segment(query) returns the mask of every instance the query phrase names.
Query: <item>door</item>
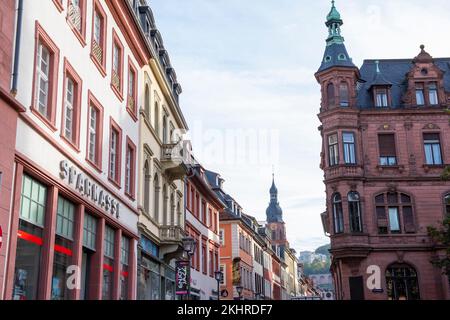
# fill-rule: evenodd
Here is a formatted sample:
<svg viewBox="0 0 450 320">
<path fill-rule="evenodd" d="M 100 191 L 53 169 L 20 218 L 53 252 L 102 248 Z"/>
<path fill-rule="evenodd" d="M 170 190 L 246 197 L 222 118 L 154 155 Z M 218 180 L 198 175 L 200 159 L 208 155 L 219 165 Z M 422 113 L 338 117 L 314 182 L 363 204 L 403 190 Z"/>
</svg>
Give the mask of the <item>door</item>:
<svg viewBox="0 0 450 320">
<path fill-rule="evenodd" d="M 362 276 L 357 276 L 359 277 L 351 277 L 349 278 L 350 292 L 350 299 L 353 300 L 365 300 L 364 297 L 364 281 Z"/>
</svg>

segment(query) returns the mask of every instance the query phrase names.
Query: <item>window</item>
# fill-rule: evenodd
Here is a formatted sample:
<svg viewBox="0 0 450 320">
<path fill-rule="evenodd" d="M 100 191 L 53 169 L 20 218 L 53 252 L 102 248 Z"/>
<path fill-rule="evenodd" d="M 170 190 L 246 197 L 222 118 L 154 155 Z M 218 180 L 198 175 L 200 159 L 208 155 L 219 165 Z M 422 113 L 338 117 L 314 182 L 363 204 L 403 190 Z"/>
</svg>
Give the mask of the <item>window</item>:
<svg viewBox="0 0 450 320">
<path fill-rule="evenodd" d="M 211 248 L 209 251 L 209 276 L 212 277 L 214 276 L 214 258 L 213 251 Z"/>
<path fill-rule="evenodd" d="M 131 115 L 134 120 L 137 120 L 137 82 L 138 84 L 137 77 L 137 71 L 132 62 L 130 58 L 128 60 L 129 69 L 128 74 L 128 83 L 127 106 L 127 110 Z M 147 99 L 147 85 L 146 88 L 146 93 L 145 91 L 146 96 L 145 98 Z M 145 103 L 147 103 L 146 99 Z M 147 106 L 144 107 L 147 108 Z"/>
<path fill-rule="evenodd" d="M 375 199 L 377 220 L 378 232 L 380 234 L 389 234 L 387 233 L 395 234 L 402 233 L 402 229 L 406 233 L 413 233 L 416 231 L 413 213 L 412 201 L 410 196 L 404 193 L 388 192 L 376 196 Z"/>
<path fill-rule="evenodd" d="M 144 200 L 144 212 L 148 214 L 149 214 L 150 210 L 150 186 L 151 178 L 149 160 L 146 160 L 144 166 L 144 180 L 143 178 L 144 184 L 144 196 L 143 194 Z"/>
<path fill-rule="evenodd" d="M 68 276 L 67 272 L 67 268 L 71 265 L 73 240 L 74 218 L 75 206 L 67 200 L 59 196 L 58 201 L 55 240 L 52 283 L 51 298 L 53 300 L 66 300 L 70 299 L 70 293 L 66 285 Z"/>
<path fill-rule="evenodd" d="M 363 232 L 362 223 L 361 210 L 360 201 L 360 197 L 358 193 L 356 192 L 350 192 L 348 195 L 349 218 L 350 222 L 350 228 L 351 232 L 355 233 L 359 233 Z"/>
<path fill-rule="evenodd" d="M 110 130 L 109 155 L 109 179 L 116 184 L 120 186 L 121 166 L 121 155 L 122 135 L 122 131 L 111 117 Z"/>
<path fill-rule="evenodd" d="M 166 144 L 168 143 L 167 130 L 167 116 L 165 115 L 163 116 L 162 131 L 163 143 Z"/>
<path fill-rule="evenodd" d="M 103 120 L 103 108 L 89 90 L 88 94 L 89 98 L 88 126 L 87 139 L 87 159 L 89 163 L 93 165 L 96 169 L 101 170 L 102 148 L 102 142 Z"/>
<path fill-rule="evenodd" d="M 64 65 L 64 96 L 62 116 L 61 136 L 78 151 L 79 143 L 80 111 L 81 107 L 82 80 L 74 70 L 67 60 L 65 58 Z"/>
<path fill-rule="evenodd" d="M 159 138 L 159 109 L 158 102 L 155 102 L 154 111 L 154 129 L 156 133 L 156 134 Z"/>
<path fill-rule="evenodd" d="M 416 104 L 419 106 L 423 106 L 425 105 L 424 90 L 423 84 L 417 84 L 416 87 Z"/>
<path fill-rule="evenodd" d="M 434 82 L 430 84 L 428 89 L 429 93 L 429 101 L 430 105 L 434 106 L 439 104 L 438 97 L 437 84 Z"/>
<path fill-rule="evenodd" d="M 389 300 L 420 300 L 420 297 L 417 274 L 415 269 L 405 264 L 396 264 L 388 267 L 386 271 L 387 294 Z"/>
<path fill-rule="evenodd" d="M 91 54 L 91 58 L 94 63 L 104 78 L 106 75 L 106 29 L 106 14 L 101 5 L 100 4 L 99 0 L 94 0 L 93 10 L 92 35 Z"/>
<path fill-rule="evenodd" d="M 333 197 L 333 214 L 334 228 L 335 234 L 343 233 L 344 231 L 343 213 L 342 202 L 342 198 L 340 194 L 335 194 Z"/>
<path fill-rule="evenodd" d="M 225 264 L 221 264 L 220 267 L 220 271 L 222 274 L 223 275 L 221 280 L 220 283 L 221 285 L 225 285 L 226 283 L 226 266 Z"/>
<path fill-rule="evenodd" d="M 97 225 L 97 219 L 89 214 L 85 213 L 84 217 L 83 236 L 82 258 L 81 273 L 81 288 L 80 297 L 83 301 L 91 298 L 90 295 L 92 283 L 91 278 L 91 271 L 93 267 L 95 251 L 96 249 Z"/>
<path fill-rule="evenodd" d="M 126 161 L 125 166 L 125 193 L 132 198 L 134 198 L 135 194 L 135 174 L 136 152 L 136 147 L 129 137 L 127 137 Z"/>
<path fill-rule="evenodd" d="M 221 246 L 224 246 L 225 244 L 225 233 L 224 229 L 220 229 L 219 232 L 219 241 Z M 448 197 L 448 202 L 449 202 L 448 206 L 450 206 L 450 195 Z M 448 208 L 450 211 L 450 207 Z"/>
<path fill-rule="evenodd" d="M 206 202 L 204 201 L 202 201 L 201 206 L 201 219 L 204 224 L 207 224 L 207 217 Z"/>
<path fill-rule="evenodd" d="M 114 92 L 121 102 L 123 99 L 123 55 L 124 49 L 115 30 L 113 28 L 113 36 L 112 59 L 112 65 L 111 82 L 111 86 Z"/>
<path fill-rule="evenodd" d="M 333 134 L 328 137 L 328 141 L 329 159 L 329 165 L 330 167 L 335 166 L 339 164 L 339 160 L 338 141 L 338 136 L 337 134 Z"/>
<path fill-rule="evenodd" d="M 382 134 L 378 135 L 379 144 L 380 160 L 380 165 L 383 166 L 396 166 L 397 164 L 396 149 L 395 139 L 395 135 L 393 134 Z"/>
<path fill-rule="evenodd" d="M 56 104 L 58 75 L 59 55 L 59 50 L 39 24 L 36 21 L 36 41 L 34 73 L 34 83 L 32 95 L 32 112 L 42 120 L 51 130 L 56 131 L 55 123 L 56 113 Z"/>
<path fill-rule="evenodd" d="M 86 44 L 85 40 L 86 36 L 86 0 L 68 0 L 68 5 L 67 20 L 71 28 L 75 35 L 82 45 L 84 47 Z"/>
<path fill-rule="evenodd" d="M 328 107 L 330 107 L 330 108 L 335 106 L 335 90 L 334 85 L 333 83 L 329 83 L 327 86 L 327 93 Z"/>
<path fill-rule="evenodd" d="M 349 164 L 353 165 L 356 164 L 355 140 L 355 138 L 354 133 L 343 133 L 344 158 L 345 164 Z"/>
<path fill-rule="evenodd" d="M 203 274 L 207 275 L 207 261 L 208 263 L 207 255 L 206 242 L 203 238 L 202 245 L 202 270 Z"/>
<path fill-rule="evenodd" d="M 120 282 L 121 280 L 120 291 L 120 300 L 127 300 L 128 298 L 128 291 L 129 285 L 128 287 L 129 277 L 129 259 L 130 253 L 129 255 L 130 247 L 130 239 L 122 235 L 121 240 L 121 255 L 120 259 L 121 267 Z"/>
<path fill-rule="evenodd" d="M 112 300 L 113 296 L 113 273 L 115 246 L 115 230 L 108 226 L 105 226 L 104 245 L 104 254 L 103 277 L 102 296 L 102 300 Z"/>
<path fill-rule="evenodd" d="M 426 163 L 428 165 L 441 165 L 443 164 L 441 151 L 440 136 L 438 133 L 426 133 L 422 136 L 424 136 L 424 144 Z"/>
<path fill-rule="evenodd" d="M 155 222 L 159 222 L 159 193 L 160 187 L 159 182 L 159 178 L 157 174 L 155 174 L 153 182 L 154 192 L 154 200 L 153 198 L 154 207 L 153 218 L 157 221 Z"/>
<path fill-rule="evenodd" d="M 349 91 L 348 84 L 345 82 L 341 82 L 340 86 L 339 87 L 340 105 L 342 107 L 348 107 L 349 105 Z"/>
<path fill-rule="evenodd" d="M 377 88 L 379 89 L 375 89 L 375 106 L 378 107 L 388 107 L 388 95 L 387 91 L 389 91 L 385 88 Z"/>
<path fill-rule="evenodd" d="M 146 84 L 145 89 L 145 106 L 144 104 L 145 115 L 149 121 L 150 124 L 150 115 L 151 111 L 150 110 L 151 106 L 150 95 L 150 89 L 148 84 Z"/>
<path fill-rule="evenodd" d="M 447 194 L 444 198 L 444 200 L 446 212 L 447 217 L 450 217 L 450 194 Z"/>
<path fill-rule="evenodd" d="M 43 237 L 47 197 L 47 188 L 39 182 L 24 174 L 22 182 L 22 188 L 18 234 L 15 265 L 14 286 L 12 297 L 13 300 L 36 300 L 38 296 L 39 272 L 40 274 Z"/>
<path fill-rule="evenodd" d="M 84 217 L 83 236 L 83 246 L 92 250 L 96 249 L 97 219 L 91 215 L 87 214 L 86 213 Z"/>
</svg>

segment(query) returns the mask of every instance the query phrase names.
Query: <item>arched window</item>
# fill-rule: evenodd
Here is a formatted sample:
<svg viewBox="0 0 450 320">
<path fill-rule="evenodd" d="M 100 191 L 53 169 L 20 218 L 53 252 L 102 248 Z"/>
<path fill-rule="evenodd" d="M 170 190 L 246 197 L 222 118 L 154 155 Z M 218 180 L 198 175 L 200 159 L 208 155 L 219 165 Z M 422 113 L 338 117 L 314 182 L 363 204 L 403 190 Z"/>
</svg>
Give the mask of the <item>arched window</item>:
<svg viewBox="0 0 450 320">
<path fill-rule="evenodd" d="M 349 90 L 347 82 L 341 82 L 339 88 L 340 106 L 343 107 L 348 107 L 349 105 Z"/>
<path fill-rule="evenodd" d="M 162 131 L 163 129 L 162 135 L 163 139 L 163 143 L 166 144 L 168 143 L 167 134 L 167 118 L 165 114 L 163 117 L 163 124 Z"/>
<path fill-rule="evenodd" d="M 144 107 L 145 115 L 146 115 L 149 120 L 150 118 L 150 110 L 151 106 L 150 97 L 150 90 L 148 84 L 146 84 L 145 91 L 145 103 Z"/>
<path fill-rule="evenodd" d="M 175 224 L 175 205 L 173 192 L 170 197 L 170 222 L 171 226 L 174 226 Z"/>
<path fill-rule="evenodd" d="M 144 167 L 144 173 L 143 171 L 144 176 L 144 180 L 143 178 L 144 184 L 144 211 L 147 213 L 151 212 L 150 211 L 150 186 L 151 178 L 149 164 L 148 160 L 146 160 Z"/>
<path fill-rule="evenodd" d="M 153 213 L 154 218 L 158 223 L 159 221 L 159 193 L 160 189 L 159 184 L 159 179 L 157 174 L 155 174 L 153 182 L 154 192 L 154 197 L 153 201 L 154 205 L 154 215 Z"/>
<path fill-rule="evenodd" d="M 168 199 L 167 186 L 164 184 L 162 192 L 163 204 L 163 226 L 167 226 L 168 224 L 167 218 L 168 220 L 167 203 Z"/>
<path fill-rule="evenodd" d="M 444 200 L 446 208 L 446 213 L 447 217 L 450 217 L 450 194 L 447 194 L 444 198 Z"/>
<path fill-rule="evenodd" d="M 333 214 L 334 228 L 335 234 L 343 233 L 344 231 L 343 213 L 342 204 L 342 199 L 341 195 L 338 193 L 333 196 Z"/>
<path fill-rule="evenodd" d="M 154 128 L 156 132 L 156 133 L 159 137 L 159 109 L 158 102 L 155 102 L 154 119 Z"/>
<path fill-rule="evenodd" d="M 415 224 L 413 214 L 412 200 L 410 196 L 404 193 L 392 192 L 386 192 L 376 196 L 375 199 L 377 220 L 378 232 L 380 234 L 398 234 L 403 232 L 408 233 L 412 233 L 416 232 Z"/>
<path fill-rule="evenodd" d="M 419 300 L 420 296 L 417 273 L 414 268 L 406 264 L 393 264 L 387 268 L 385 276 L 386 276 L 387 291 L 388 299 L 391 300 Z"/>
<path fill-rule="evenodd" d="M 334 85 L 333 83 L 329 83 L 327 87 L 327 99 L 328 105 L 330 108 L 335 106 L 335 90 Z"/>
<path fill-rule="evenodd" d="M 363 231 L 362 227 L 361 208 L 360 201 L 360 197 L 358 193 L 356 192 L 350 192 L 348 195 L 348 204 L 349 214 L 350 228 L 351 232 L 356 233 L 360 233 Z"/>
</svg>

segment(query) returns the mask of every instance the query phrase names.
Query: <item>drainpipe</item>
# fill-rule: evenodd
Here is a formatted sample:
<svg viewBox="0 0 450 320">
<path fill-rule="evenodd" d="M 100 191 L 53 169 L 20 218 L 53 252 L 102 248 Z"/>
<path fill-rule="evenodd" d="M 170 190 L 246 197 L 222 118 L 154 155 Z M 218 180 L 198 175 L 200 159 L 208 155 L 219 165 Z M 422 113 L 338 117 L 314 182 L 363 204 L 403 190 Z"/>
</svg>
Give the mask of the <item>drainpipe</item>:
<svg viewBox="0 0 450 320">
<path fill-rule="evenodd" d="M 18 0 L 17 14 L 16 29 L 15 45 L 14 54 L 14 62 L 12 78 L 12 86 L 10 92 L 14 97 L 17 93 L 17 87 L 18 77 L 19 61 L 20 47 L 22 28 L 23 5 L 23 0 Z"/>
</svg>

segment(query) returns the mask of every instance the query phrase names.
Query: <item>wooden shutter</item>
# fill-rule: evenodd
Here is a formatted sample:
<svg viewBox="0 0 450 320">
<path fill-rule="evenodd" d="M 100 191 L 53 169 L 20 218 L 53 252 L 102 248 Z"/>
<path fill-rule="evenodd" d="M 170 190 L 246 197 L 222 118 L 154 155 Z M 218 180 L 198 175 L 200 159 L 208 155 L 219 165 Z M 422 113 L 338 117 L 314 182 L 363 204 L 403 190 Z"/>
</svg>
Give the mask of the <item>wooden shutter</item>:
<svg viewBox="0 0 450 320">
<path fill-rule="evenodd" d="M 378 136 L 379 140 L 379 147 L 380 155 L 381 157 L 396 156 L 395 135 L 393 134 L 382 134 Z"/>
</svg>

